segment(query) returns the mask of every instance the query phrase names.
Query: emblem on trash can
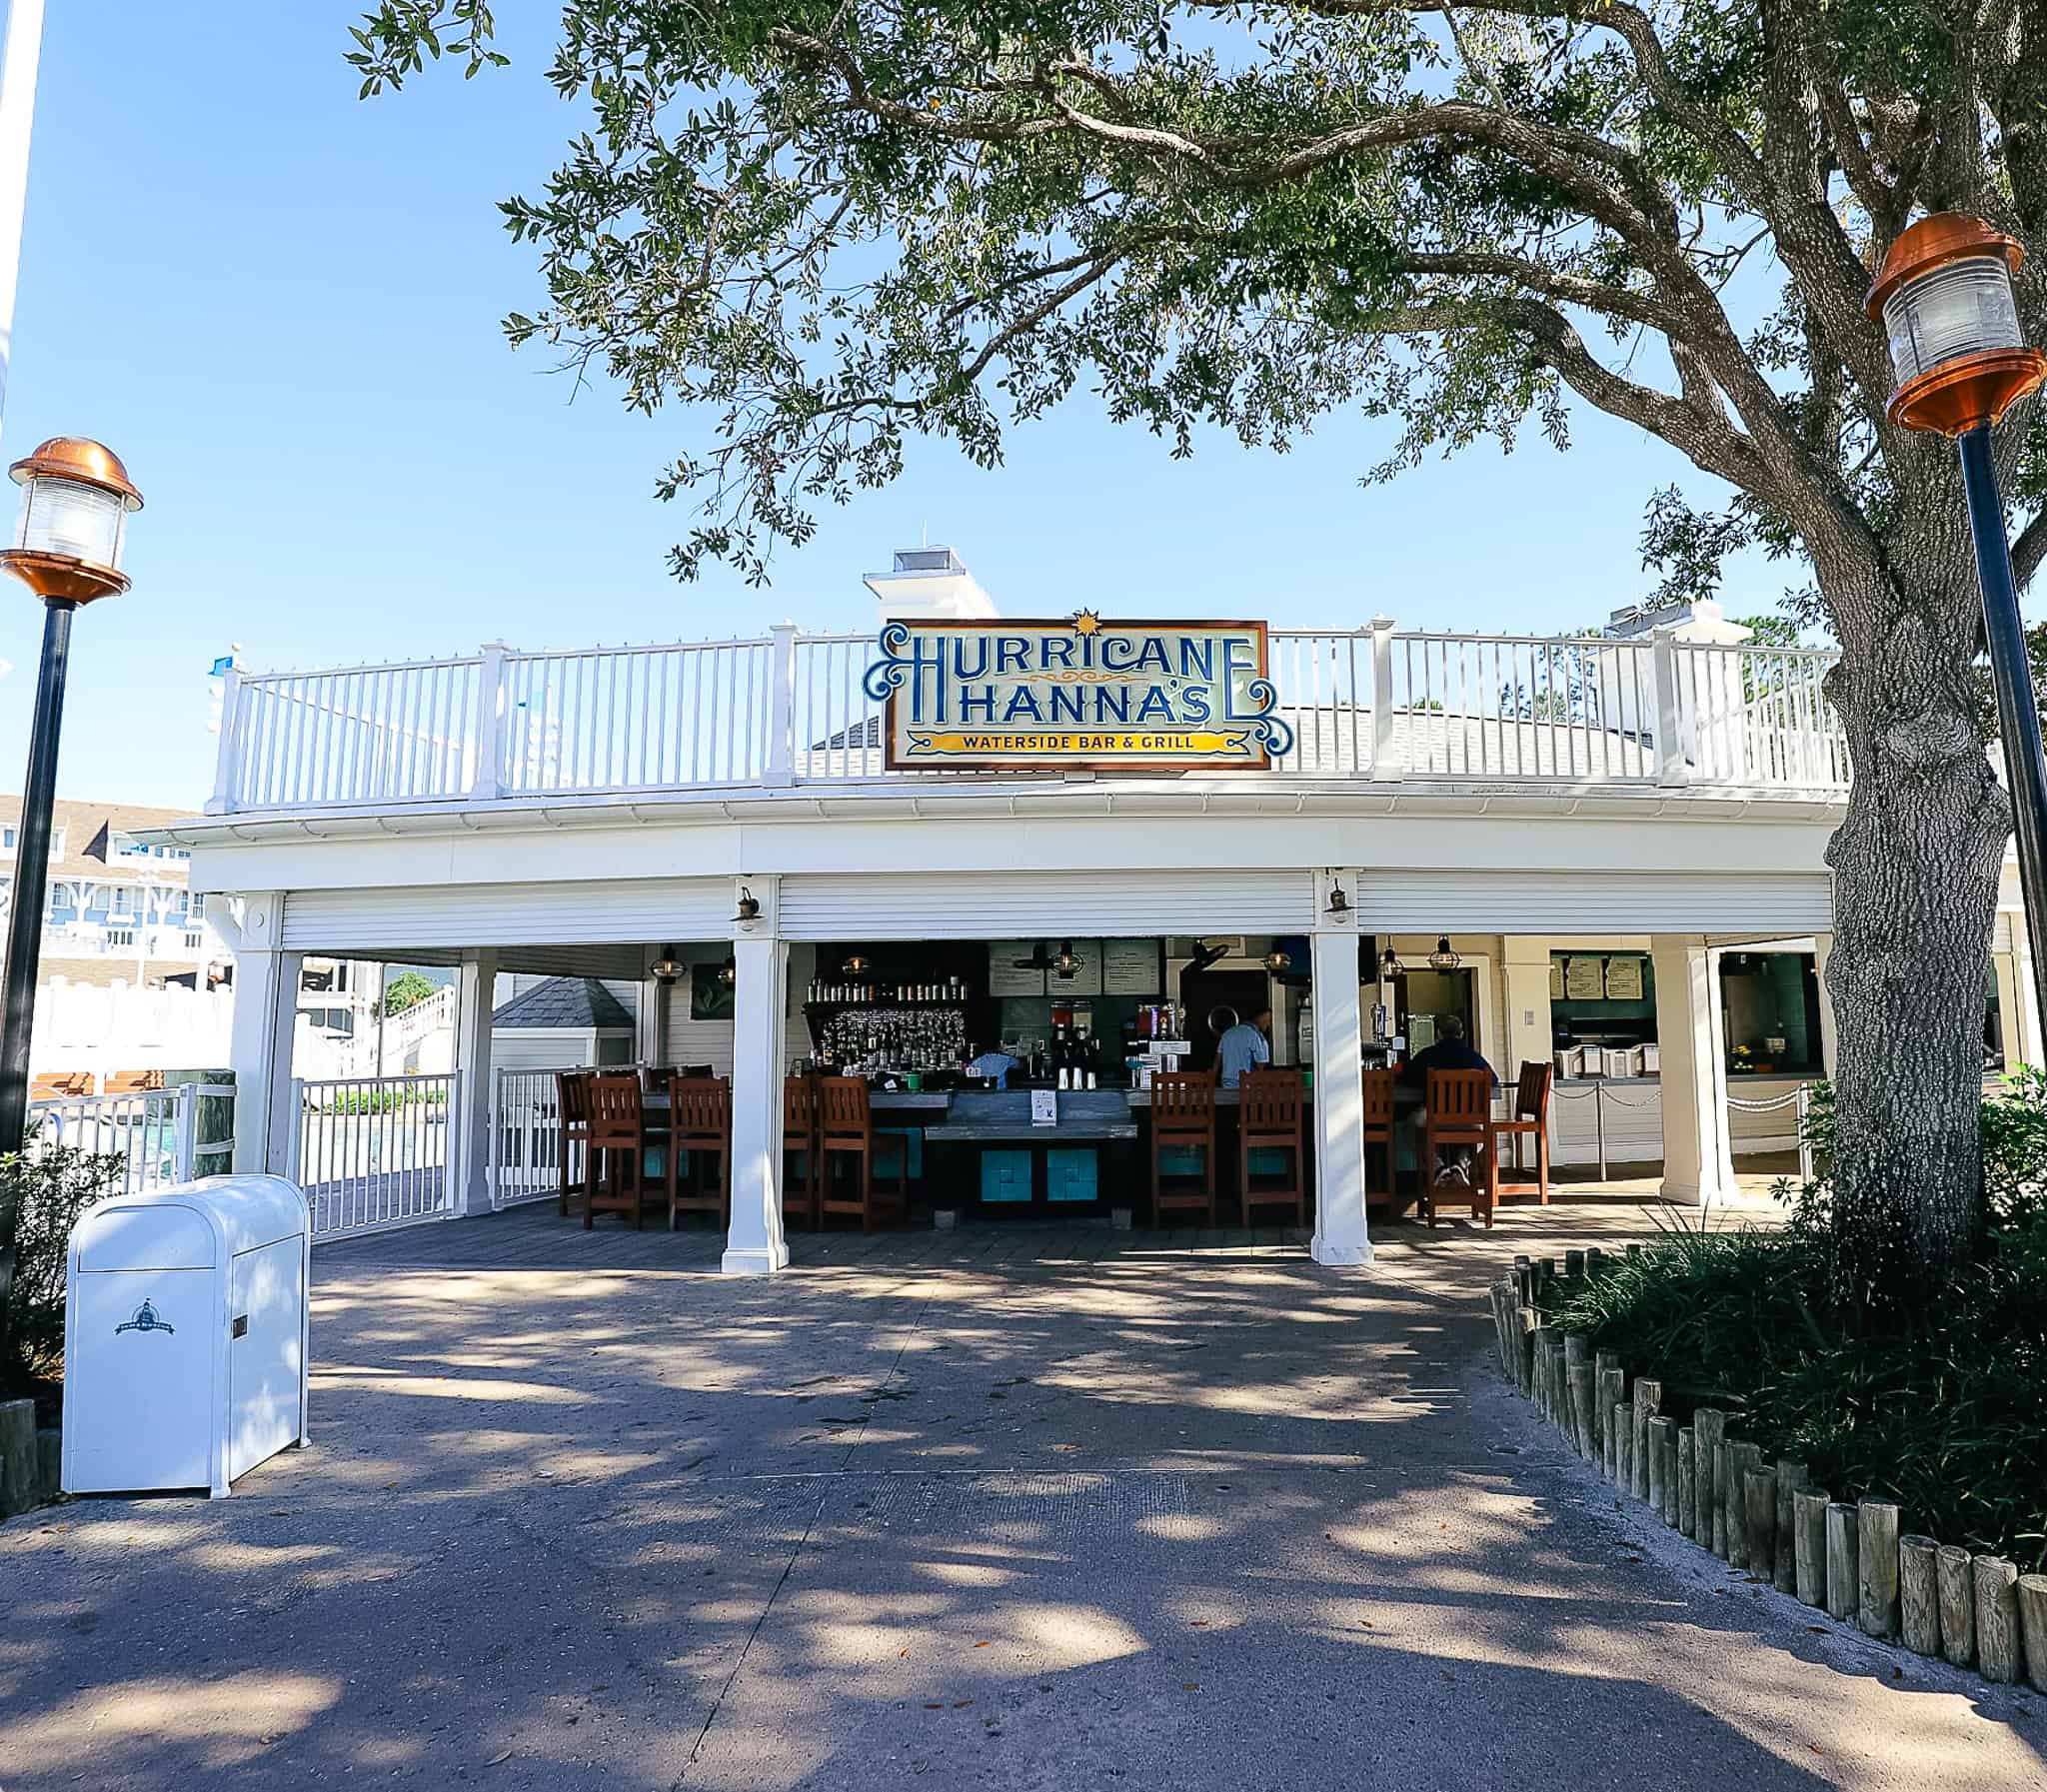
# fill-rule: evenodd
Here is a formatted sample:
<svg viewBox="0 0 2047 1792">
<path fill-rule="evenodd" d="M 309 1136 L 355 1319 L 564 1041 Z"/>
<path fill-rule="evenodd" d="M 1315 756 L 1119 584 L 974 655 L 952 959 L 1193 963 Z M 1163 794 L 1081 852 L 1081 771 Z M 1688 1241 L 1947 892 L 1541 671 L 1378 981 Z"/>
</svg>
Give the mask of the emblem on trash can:
<svg viewBox="0 0 2047 1792">
<path fill-rule="evenodd" d="M 175 1334 L 175 1327 L 159 1318 L 152 1302 L 146 1297 L 130 1320 L 119 1324 L 114 1329 L 116 1335 L 128 1331 L 162 1331 Z"/>
</svg>

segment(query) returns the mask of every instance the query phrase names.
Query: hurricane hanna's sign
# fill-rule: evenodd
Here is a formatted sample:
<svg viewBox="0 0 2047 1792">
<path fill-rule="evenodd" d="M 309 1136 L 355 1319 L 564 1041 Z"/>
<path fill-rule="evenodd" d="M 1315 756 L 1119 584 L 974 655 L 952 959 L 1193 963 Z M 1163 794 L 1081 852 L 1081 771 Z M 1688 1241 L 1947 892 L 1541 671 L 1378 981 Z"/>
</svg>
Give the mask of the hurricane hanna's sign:
<svg viewBox="0 0 2047 1792">
<path fill-rule="evenodd" d="M 880 658 L 865 673 L 869 697 L 886 703 L 887 766 L 892 770 L 944 767 L 973 769 L 1067 765 L 1138 770 L 1265 769 L 1293 746 L 1292 730 L 1277 716 L 1277 694 L 1268 677 L 1265 624 L 1168 622 L 1110 623 L 1086 611 L 1063 621 L 890 621 L 879 634 Z"/>
</svg>

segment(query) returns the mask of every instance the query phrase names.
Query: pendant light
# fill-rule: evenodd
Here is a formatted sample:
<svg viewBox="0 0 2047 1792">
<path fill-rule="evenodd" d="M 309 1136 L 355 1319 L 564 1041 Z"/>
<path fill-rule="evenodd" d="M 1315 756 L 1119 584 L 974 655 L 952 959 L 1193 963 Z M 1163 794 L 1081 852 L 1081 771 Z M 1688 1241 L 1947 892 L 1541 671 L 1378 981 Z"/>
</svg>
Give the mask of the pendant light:
<svg viewBox="0 0 2047 1792">
<path fill-rule="evenodd" d="M 1054 961 L 1054 967 L 1056 974 L 1063 978 L 1071 978 L 1075 973 L 1079 961 L 1074 952 L 1070 939 L 1062 942 Z"/>
<path fill-rule="evenodd" d="M 676 955 L 673 945 L 664 945 L 651 967 L 652 974 L 659 982 L 672 983 L 681 977 L 685 968 Z"/>
<path fill-rule="evenodd" d="M 845 960 L 842 969 L 845 976 L 851 978 L 864 977 L 871 969 L 871 960 L 857 950 Z"/>
<path fill-rule="evenodd" d="M 1461 963 L 1461 956 L 1452 947 L 1447 934 L 1438 937 L 1436 948 L 1429 953 L 1427 961 L 1432 969 L 1446 972 L 1458 968 Z"/>
<path fill-rule="evenodd" d="M 1265 963 L 1268 972 L 1274 975 L 1282 975 L 1291 968 L 1291 957 L 1285 950 L 1276 945 L 1266 954 Z"/>
<path fill-rule="evenodd" d="M 719 972 L 719 981 L 729 987 L 735 985 L 737 978 L 735 955 L 728 955 Z"/>
<path fill-rule="evenodd" d="M 1396 980 L 1402 971 L 1397 952 L 1389 943 L 1380 956 L 1379 965 L 1381 980 L 1388 982 Z"/>
</svg>

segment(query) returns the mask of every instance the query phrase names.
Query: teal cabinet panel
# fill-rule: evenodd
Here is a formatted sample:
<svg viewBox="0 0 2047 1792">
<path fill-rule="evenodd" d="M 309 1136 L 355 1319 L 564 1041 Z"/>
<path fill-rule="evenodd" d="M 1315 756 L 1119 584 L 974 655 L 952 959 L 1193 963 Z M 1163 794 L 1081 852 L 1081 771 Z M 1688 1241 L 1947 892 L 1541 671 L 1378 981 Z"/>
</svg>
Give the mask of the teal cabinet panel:
<svg viewBox="0 0 2047 1792">
<path fill-rule="evenodd" d="M 877 1126 L 876 1172 L 892 1176 L 900 1174 L 906 1152 L 908 1157 L 908 1174 L 912 1180 L 922 1180 L 924 1173 L 924 1136 L 921 1128 L 898 1128 Z"/>
<path fill-rule="evenodd" d="M 986 1203 L 1028 1202 L 1031 1197 L 1031 1153 L 1026 1150 L 985 1149 L 981 1152 L 981 1199 Z"/>
<path fill-rule="evenodd" d="M 1092 1149 L 1053 1148 L 1046 1151 L 1047 1199 L 1053 1202 L 1069 1201 L 1092 1202 L 1098 1198 L 1097 1173 L 1097 1153 Z"/>
</svg>

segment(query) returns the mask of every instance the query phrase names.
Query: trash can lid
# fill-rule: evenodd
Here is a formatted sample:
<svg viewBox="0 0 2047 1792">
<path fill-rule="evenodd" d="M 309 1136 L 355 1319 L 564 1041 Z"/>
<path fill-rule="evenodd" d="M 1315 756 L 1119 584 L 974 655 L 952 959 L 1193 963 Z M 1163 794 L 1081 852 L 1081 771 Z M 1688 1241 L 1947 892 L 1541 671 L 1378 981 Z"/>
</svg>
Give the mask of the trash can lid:
<svg viewBox="0 0 2047 1792">
<path fill-rule="evenodd" d="M 279 1176 L 243 1174 L 207 1178 L 140 1193 L 113 1197 L 88 1209 L 72 1227 L 71 1246 L 79 1269 L 207 1267 L 225 1263 L 233 1255 L 285 1239 L 301 1237 L 309 1230 L 309 1208 L 299 1185 Z"/>
</svg>

